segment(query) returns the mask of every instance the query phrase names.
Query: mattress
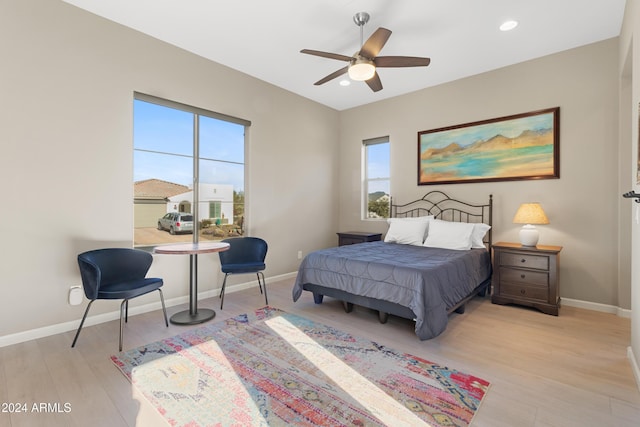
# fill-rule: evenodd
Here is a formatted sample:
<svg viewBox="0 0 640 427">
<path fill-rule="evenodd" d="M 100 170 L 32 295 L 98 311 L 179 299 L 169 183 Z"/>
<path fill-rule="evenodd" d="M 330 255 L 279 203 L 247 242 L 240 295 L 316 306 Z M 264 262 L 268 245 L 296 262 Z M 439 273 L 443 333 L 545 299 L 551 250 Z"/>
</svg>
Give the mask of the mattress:
<svg viewBox="0 0 640 427">
<path fill-rule="evenodd" d="M 477 286 L 491 278 L 491 265 L 489 252 L 485 249 L 454 250 L 390 243 L 379 241 L 330 248 L 316 251 L 306 256 L 300 266 L 292 293 L 294 302 L 300 298 L 304 284 L 314 284 L 341 290 L 355 295 L 387 301 L 409 308 L 415 313 L 415 331 L 420 339 L 430 339 L 445 331 L 448 320 L 448 310 L 469 295 Z"/>
</svg>

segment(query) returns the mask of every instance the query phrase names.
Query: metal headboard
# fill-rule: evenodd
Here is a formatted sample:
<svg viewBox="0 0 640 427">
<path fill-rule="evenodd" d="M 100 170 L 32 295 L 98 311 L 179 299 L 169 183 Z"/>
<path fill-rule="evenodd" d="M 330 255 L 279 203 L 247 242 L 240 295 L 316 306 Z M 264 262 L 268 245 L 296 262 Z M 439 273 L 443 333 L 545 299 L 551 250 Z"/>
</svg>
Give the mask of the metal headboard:
<svg viewBox="0 0 640 427">
<path fill-rule="evenodd" d="M 441 191 L 435 190 L 426 194 L 420 199 L 404 204 L 394 204 L 392 197 L 390 201 L 390 216 L 395 218 L 412 217 L 431 215 L 438 219 L 456 222 L 475 223 L 484 223 L 492 226 L 492 211 L 493 205 L 492 194 L 490 194 L 488 203 L 479 205 L 473 204 L 450 198 L 448 195 Z M 489 250 L 491 249 L 492 241 L 492 229 L 490 229 L 485 236 L 483 240 Z"/>
</svg>

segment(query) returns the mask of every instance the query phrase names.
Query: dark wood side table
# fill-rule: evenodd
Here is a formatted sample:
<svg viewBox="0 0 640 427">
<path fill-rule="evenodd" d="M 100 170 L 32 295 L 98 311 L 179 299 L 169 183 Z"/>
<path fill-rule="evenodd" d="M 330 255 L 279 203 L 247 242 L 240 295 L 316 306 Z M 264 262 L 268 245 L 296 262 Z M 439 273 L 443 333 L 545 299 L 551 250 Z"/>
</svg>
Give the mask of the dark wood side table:
<svg viewBox="0 0 640 427">
<path fill-rule="evenodd" d="M 338 232 L 339 246 L 349 245 L 359 243 L 378 241 L 380 241 L 382 234 L 380 233 L 359 232 L 355 231 L 350 231 L 348 232 Z"/>
<path fill-rule="evenodd" d="M 533 307 L 545 313 L 557 316 L 560 308 L 559 284 L 559 254 L 562 249 L 562 246 L 554 246 L 540 245 L 533 247 L 522 246 L 518 243 L 499 242 L 493 245 L 494 254 L 492 283 L 493 287 L 492 302 L 496 304 L 517 304 Z"/>
</svg>

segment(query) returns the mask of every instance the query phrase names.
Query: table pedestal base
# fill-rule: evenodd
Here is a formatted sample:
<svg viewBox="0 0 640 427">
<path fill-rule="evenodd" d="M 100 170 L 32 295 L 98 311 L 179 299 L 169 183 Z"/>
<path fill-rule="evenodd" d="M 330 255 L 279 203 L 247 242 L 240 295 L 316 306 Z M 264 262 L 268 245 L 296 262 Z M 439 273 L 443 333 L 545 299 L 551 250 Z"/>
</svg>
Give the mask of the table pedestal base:
<svg viewBox="0 0 640 427">
<path fill-rule="evenodd" d="M 191 325 L 203 323 L 215 317 L 216 313 L 210 309 L 198 309 L 197 303 L 198 291 L 198 285 L 197 281 L 198 277 L 197 258 L 197 254 L 219 252 L 228 250 L 230 246 L 229 243 L 217 242 L 211 242 L 201 243 L 195 242 L 170 245 L 165 245 L 154 248 L 154 253 L 163 254 L 190 254 L 190 272 L 189 295 L 189 309 L 175 314 L 170 318 L 171 324 L 184 325 Z M 194 217 L 198 217 L 197 212 L 194 212 Z M 194 232 L 196 234 L 197 228 Z"/>
<path fill-rule="evenodd" d="M 191 314 L 189 310 L 182 311 L 175 314 L 171 316 L 170 321 L 172 324 L 183 325 L 190 325 L 203 323 L 213 318 L 216 314 L 214 310 L 208 309 L 198 309 L 195 314 Z"/>
</svg>

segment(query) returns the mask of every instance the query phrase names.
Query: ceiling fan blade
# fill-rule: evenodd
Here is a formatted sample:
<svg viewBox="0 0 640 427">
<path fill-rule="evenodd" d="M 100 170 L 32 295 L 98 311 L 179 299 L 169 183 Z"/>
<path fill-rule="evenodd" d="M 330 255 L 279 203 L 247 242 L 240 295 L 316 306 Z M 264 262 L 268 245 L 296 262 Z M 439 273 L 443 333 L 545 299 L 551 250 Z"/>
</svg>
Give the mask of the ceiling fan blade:
<svg viewBox="0 0 640 427">
<path fill-rule="evenodd" d="M 368 80 L 366 80 L 367 85 L 371 88 L 373 92 L 377 92 L 381 90 L 382 90 L 383 87 L 381 81 L 377 72 L 376 72 L 372 78 Z"/>
<path fill-rule="evenodd" d="M 375 58 L 374 61 L 376 67 L 407 67 L 428 66 L 430 63 L 430 58 L 417 57 L 401 56 L 381 56 Z"/>
<path fill-rule="evenodd" d="M 381 50 L 389 38 L 392 32 L 386 28 L 380 27 L 371 35 L 363 45 L 359 53 L 360 55 L 365 57 L 371 59 L 375 58 Z"/>
<path fill-rule="evenodd" d="M 347 73 L 349 67 L 347 66 L 346 66 L 332 73 L 320 80 L 313 84 L 316 85 L 321 85 L 342 75 L 346 73 Z"/>
<path fill-rule="evenodd" d="M 304 49 L 299 52 L 306 54 L 323 57 L 326 58 L 350 62 L 352 58 L 351 57 L 339 54 L 332 53 L 314 50 Z"/>
</svg>

